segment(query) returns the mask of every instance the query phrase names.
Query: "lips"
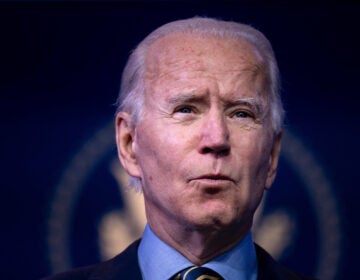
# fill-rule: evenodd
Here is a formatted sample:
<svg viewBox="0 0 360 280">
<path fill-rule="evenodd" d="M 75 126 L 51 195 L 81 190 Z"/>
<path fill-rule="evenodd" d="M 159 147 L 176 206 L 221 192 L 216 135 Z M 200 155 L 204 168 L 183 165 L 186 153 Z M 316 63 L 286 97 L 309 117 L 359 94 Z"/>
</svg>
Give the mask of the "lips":
<svg viewBox="0 0 360 280">
<path fill-rule="evenodd" d="M 196 180 L 199 181 L 219 182 L 223 181 L 227 181 L 234 182 L 234 180 L 230 177 L 226 175 L 220 174 L 205 174 L 191 179 L 190 181 Z"/>
</svg>

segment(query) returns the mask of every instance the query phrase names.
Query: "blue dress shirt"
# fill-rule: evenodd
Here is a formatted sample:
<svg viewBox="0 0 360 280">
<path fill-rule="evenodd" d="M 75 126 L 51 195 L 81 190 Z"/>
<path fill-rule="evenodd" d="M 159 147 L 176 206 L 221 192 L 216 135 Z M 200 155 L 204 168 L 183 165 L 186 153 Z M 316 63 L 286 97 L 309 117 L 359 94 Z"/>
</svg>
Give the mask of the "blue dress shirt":
<svg viewBox="0 0 360 280">
<path fill-rule="evenodd" d="M 141 271 L 144 280 L 166 280 L 173 276 L 180 271 L 190 266 L 194 265 L 176 250 L 168 245 L 157 237 L 147 224 L 138 251 L 138 258 Z M 257 264 L 255 248 L 252 239 L 250 231 L 236 246 L 205 264 L 203 266 L 213 269 L 217 272 L 226 280 L 257 280 Z"/>
</svg>

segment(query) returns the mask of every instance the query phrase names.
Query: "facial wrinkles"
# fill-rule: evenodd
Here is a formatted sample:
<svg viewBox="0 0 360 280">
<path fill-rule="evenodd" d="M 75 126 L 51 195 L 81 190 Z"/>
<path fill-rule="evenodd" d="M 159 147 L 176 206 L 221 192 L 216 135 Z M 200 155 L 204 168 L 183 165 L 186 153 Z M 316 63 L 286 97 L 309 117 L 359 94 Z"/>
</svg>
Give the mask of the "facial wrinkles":
<svg viewBox="0 0 360 280">
<path fill-rule="evenodd" d="M 219 94 L 224 100 L 224 104 L 230 99 L 264 96 L 264 79 L 261 65 L 257 61 L 254 54 L 249 50 L 249 46 L 244 45 L 248 50 L 236 55 L 236 63 L 230 59 L 226 60 L 223 52 L 217 52 L 213 55 L 208 53 L 207 48 L 197 52 L 191 47 L 185 45 L 180 43 L 180 47 L 160 49 L 163 53 L 160 55 L 155 51 L 149 55 L 149 59 L 147 71 L 147 87 L 150 91 L 146 94 L 151 96 L 150 100 L 154 99 L 151 105 L 158 109 L 160 116 L 166 116 L 171 117 L 171 108 L 168 104 L 168 98 L 175 94 L 190 93 L 198 94 L 205 91 L 214 94 Z M 263 102 L 256 102 L 261 110 L 256 110 L 262 114 L 257 115 L 257 123 L 260 124 L 265 117 L 268 106 L 263 98 L 261 98 Z M 160 94 L 166 97 L 158 99 L 151 95 Z M 233 51 L 233 46 L 232 44 L 229 51 Z M 181 55 L 176 55 L 178 51 Z"/>
<path fill-rule="evenodd" d="M 266 87 L 267 85 L 264 63 L 259 59 L 255 48 L 245 41 L 234 40 L 232 44 L 224 45 L 228 48 L 223 52 L 219 52 L 219 56 L 208 56 L 214 60 L 208 60 L 208 69 L 217 76 L 217 80 L 219 84 L 219 92 L 228 95 L 234 93 L 243 96 L 247 95 L 252 96 L 257 96 L 262 100 L 261 104 L 264 109 L 264 114 L 263 119 L 265 116 L 265 112 L 269 110 L 269 93 Z M 222 64 L 217 61 L 222 61 L 223 57 L 228 58 L 226 62 L 222 63 Z M 233 88 L 227 88 L 225 87 L 232 84 Z"/>
<path fill-rule="evenodd" d="M 234 76 L 229 84 L 234 84 L 233 94 L 234 98 L 241 96 L 238 100 L 242 100 L 242 103 L 247 103 L 256 113 L 256 123 L 268 126 L 270 119 L 269 115 L 270 111 L 269 94 L 266 87 L 266 78 L 263 69 L 262 65 L 258 64 L 249 64 L 240 71 Z M 232 96 L 231 91 L 230 93 L 226 94 L 227 95 Z M 223 91 L 226 91 L 225 87 Z"/>
<path fill-rule="evenodd" d="M 268 105 L 260 93 L 262 84 L 262 76 L 256 68 L 249 67 L 242 71 L 235 71 L 233 72 L 229 71 L 228 75 L 220 74 L 221 77 L 217 78 L 217 90 L 219 93 L 219 101 L 222 107 L 221 107 L 225 115 L 229 115 L 233 110 L 243 110 L 251 114 L 251 118 L 253 118 L 253 122 L 234 122 L 234 126 L 250 129 L 254 129 L 258 125 L 264 124 L 264 122 Z"/>
</svg>

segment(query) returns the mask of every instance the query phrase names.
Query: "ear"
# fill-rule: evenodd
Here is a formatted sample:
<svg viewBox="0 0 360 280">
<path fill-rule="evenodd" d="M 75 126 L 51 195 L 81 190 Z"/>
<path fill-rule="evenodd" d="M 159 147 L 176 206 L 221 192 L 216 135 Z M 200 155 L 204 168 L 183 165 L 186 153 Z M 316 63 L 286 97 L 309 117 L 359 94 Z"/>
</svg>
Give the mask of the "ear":
<svg viewBox="0 0 360 280">
<path fill-rule="evenodd" d="M 265 189 L 269 189 L 274 181 L 275 180 L 278 163 L 280 154 L 282 138 L 282 131 L 280 131 L 276 136 L 275 134 L 274 139 L 271 151 L 269 162 L 269 167 L 266 181 L 265 185 Z"/>
<path fill-rule="evenodd" d="M 119 112 L 116 117 L 115 125 L 116 131 L 116 143 L 118 152 L 118 156 L 122 165 L 129 175 L 133 177 L 140 177 L 140 168 L 137 162 L 135 151 L 135 127 L 131 123 L 131 116 L 127 113 L 123 112 Z"/>
</svg>

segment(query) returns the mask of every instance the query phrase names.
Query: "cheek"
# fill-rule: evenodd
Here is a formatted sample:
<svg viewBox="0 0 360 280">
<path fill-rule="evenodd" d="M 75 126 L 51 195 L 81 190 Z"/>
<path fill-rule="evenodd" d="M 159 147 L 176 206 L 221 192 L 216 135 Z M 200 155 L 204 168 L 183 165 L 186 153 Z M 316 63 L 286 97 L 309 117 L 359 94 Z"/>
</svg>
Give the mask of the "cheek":
<svg viewBox="0 0 360 280">
<path fill-rule="evenodd" d="M 172 135 L 167 135 L 166 130 L 162 129 L 160 130 L 152 129 L 148 126 L 147 128 L 142 130 L 137 139 L 137 159 L 142 171 L 142 177 L 150 182 L 161 180 L 166 180 L 164 174 L 168 174 L 172 172 L 177 161 L 177 154 L 179 153 L 179 149 L 176 145 L 176 138 Z"/>
<path fill-rule="evenodd" d="M 270 157 L 271 145 L 270 140 L 262 133 L 258 133 L 254 131 L 249 133 L 238 140 L 234 147 L 234 153 L 236 153 L 238 158 L 237 160 L 240 166 L 245 169 L 245 177 L 252 181 L 250 184 L 255 186 L 254 190 L 261 189 L 266 179 L 267 174 L 270 164 Z"/>
<path fill-rule="evenodd" d="M 244 161 L 249 162 L 253 162 L 254 164 L 263 158 L 266 153 L 267 155 L 267 148 L 264 140 L 264 136 L 254 130 L 248 131 L 246 130 L 239 133 L 237 137 L 234 139 L 232 147 L 237 154 L 241 156 Z"/>
<path fill-rule="evenodd" d="M 156 139 L 151 140 L 154 151 L 160 159 L 159 160 L 163 161 L 169 164 L 178 163 L 186 158 L 189 153 L 193 153 L 196 149 L 196 146 L 199 141 L 200 135 L 197 128 L 193 125 L 194 126 L 184 126 L 177 124 L 166 124 L 160 126 L 157 130 L 152 132 L 153 135 L 157 135 Z M 148 140 L 149 139 L 153 136 L 149 136 Z"/>
</svg>

